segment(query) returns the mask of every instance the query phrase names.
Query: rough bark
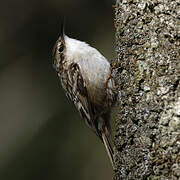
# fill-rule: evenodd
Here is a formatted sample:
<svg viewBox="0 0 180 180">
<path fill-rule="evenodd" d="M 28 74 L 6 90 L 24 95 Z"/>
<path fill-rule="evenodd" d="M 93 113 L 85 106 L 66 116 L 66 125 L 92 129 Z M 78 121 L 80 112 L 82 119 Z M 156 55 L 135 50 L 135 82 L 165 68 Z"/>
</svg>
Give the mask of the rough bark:
<svg viewBox="0 0 180 180">
<path fill-rule="evenodd" d="M 117 150 L 115 154 L 115 162 L 116 168 L 114 178 L 115 180 L 124 179 L 171 179 L 175 180 L 180 179 L 180 31 L 180 0 L 117 0 L 115 8 L 116 45 L 117 57 L 115 64 L 116 76 L 118 95 L 118 112 L 116 115 L 115 146 Z"/>
</svg>

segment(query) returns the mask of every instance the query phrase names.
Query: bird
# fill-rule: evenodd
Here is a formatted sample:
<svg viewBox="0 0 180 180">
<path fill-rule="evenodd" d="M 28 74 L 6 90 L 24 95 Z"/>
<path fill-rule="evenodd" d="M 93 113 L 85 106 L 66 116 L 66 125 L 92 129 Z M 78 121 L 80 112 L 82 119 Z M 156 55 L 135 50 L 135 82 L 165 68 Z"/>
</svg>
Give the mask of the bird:
<svg viewBox="0 0 180 180">
<path fill-rule="evenodd" d="M 113 168 L 114 170 L 114 154 L 112 146 L 111 135 L 111 124 L 110 126 L 111 112 L 112 108 L 115 102 L 115 92 L 114 94 L 115 84 L 114 79 L 112 75 L 112 68 L 110 62 L 96 49 L 91 46 L 85 42 L 71 38 L 65 35 L 64 28 L 64 22 L 62 22 L 59 37 L 54 46 L 52 54 L 53 66 L 55 69 L 60 80 L 62 86 L 68 99 L 73 102 L 81 117 L 85 122 L 90 129 L 96 134 L 105 146 L 108 155 Z"/>
</svg>

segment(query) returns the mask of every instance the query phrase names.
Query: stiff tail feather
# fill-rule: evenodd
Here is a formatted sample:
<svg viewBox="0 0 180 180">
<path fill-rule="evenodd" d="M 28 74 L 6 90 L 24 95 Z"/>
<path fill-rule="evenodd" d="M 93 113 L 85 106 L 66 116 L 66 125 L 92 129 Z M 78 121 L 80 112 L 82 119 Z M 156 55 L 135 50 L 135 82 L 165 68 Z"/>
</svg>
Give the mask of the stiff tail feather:
<svg viewBox="0 0 180 180">
<path fill-rule="evenodd" d="M 107 152 L 112 165 L 113 169 L 115 168 L 114 163 L 113 154 L 113 150 L 111 145 L 110 142 L 109 138 L 107 137 L 105 133 L 102 133 L 102 139 L 105 146 Z"/>
</svg>

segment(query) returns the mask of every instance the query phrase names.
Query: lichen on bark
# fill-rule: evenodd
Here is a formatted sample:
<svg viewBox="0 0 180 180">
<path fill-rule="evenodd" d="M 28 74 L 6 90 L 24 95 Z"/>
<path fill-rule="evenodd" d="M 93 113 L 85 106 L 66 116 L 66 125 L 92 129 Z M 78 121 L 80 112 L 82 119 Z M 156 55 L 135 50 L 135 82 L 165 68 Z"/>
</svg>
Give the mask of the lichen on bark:
<svg viewBox="0 0 180 180">
<path fill-rule="evenodd" d="M 116 167 L 114 179 L 173 179 L 175 180 L 180 178 L 180 28 L 180 0 L 117 0 L 115 8 L 116 47 L 117 57 L 115 64 L 117 88 L 118 92 L 118 111 L 116 119 L 115 146 L 117 150 L 115 154 L 115 163 Z"/>
</svg>

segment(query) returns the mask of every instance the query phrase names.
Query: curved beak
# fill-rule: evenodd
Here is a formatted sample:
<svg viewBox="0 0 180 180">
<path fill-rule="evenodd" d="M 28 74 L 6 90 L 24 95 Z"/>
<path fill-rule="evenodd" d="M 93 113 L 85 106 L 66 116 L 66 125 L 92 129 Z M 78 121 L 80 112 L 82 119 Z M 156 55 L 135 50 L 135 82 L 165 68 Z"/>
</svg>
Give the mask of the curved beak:
<svg viewBox="0 0 180 180">
<path fill-rule="evenodd" d="M 65 37 L 64 28 L 65 24 L 65 20 L 64 17 L 61 23 L 60 36 L 63 41 L 64 41 L 64 35 Z"/>
</svg>

